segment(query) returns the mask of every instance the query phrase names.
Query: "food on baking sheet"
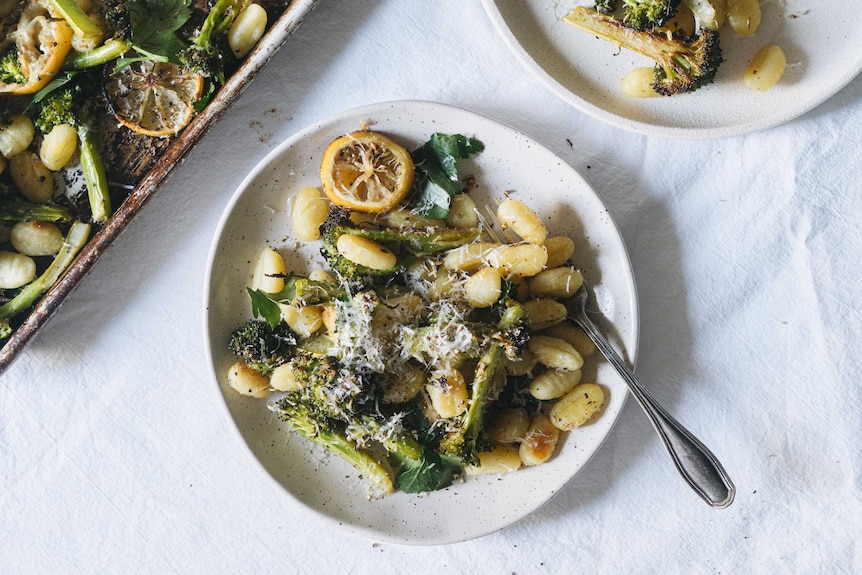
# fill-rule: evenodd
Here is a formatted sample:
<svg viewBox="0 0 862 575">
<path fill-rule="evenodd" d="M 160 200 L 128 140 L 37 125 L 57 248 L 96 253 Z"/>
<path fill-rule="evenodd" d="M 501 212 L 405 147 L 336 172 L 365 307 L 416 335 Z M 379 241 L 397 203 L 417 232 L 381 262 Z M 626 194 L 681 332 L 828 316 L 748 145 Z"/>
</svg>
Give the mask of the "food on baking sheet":
<svg viewBox="0 0 862 575">
<path fill-rule="evenodd" d="M 61 277 L 94 232 L 106 224 L 127 195 L 182 130 L 201 111 L 262 36 L 268 20 L 267 9 L 249 0 L 216 0 L 212 3 L 181 0 L 31 0 L 0 3 L 0 241 L 0 342 L 11 335 L 35 302 Z M 275 13 L 277 2 L 262 0 Z"/>
</svg>

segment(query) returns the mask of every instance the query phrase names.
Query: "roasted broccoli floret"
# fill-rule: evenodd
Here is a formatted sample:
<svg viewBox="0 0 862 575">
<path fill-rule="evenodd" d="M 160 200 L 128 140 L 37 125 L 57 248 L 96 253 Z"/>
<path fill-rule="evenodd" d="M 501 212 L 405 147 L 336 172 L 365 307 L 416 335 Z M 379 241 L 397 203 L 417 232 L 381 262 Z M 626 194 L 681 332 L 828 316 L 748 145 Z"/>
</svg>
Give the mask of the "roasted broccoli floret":
<svg viewBox="0 0 862 575">
<path fill-rule="evenodd" d="M 91 73 L 80 73 L 34 103 L 34 124 L 44 134 L 48 134 L 57 124 L 70 124 L 77 130 L 80 154 L 80 163 L 86 184 L 92 220 L 97 223 L 105 223 L 111 215 L 111 203 L 106 171 L 102 159 L 98 129 L 99 105 L 101 98 L 98 79 Z"/>
<path fill-rule="evenodd" d="M 394 489 L 391 476 L 383 464 L 358 447 L 355 442 L 347 438 L 341 425 L 337 422 L 321 417 L 303 401 L 292 401 L 292 397 L 288 396 L 279 401 L 270 404 L 270 408 L 275 412 L 280 420 L 284 422 L 293 430 L 308 440 L 319 445 L 345 460 L 365 477 L 382 493 L 391 493 Z"/>
<path fill-rule="evenodd" d="M 693 91 L 713 81 L 722 59 L 718 31 L 702 27 L 698 35 L 687 37 L 676 34 L 669 36 L 664 32 L 649 30 L 635 30 L 618 20 L 585 7 L 577 7 L 563 18 L 566 22 L 602 38 L 639 53 L 650 58 L 656 62 L 653 87 L 658 94 L 669 96 Z"/>
<path fill-rule="evenodd" d="M 664 25 L 675 13 L 680 1 L 681 0 L 623 0 L 624 14 L 624 22 L 631 27 L 641 30 L 645 30 Z"/>
<path fill-rule="evenodd" d="M 215 77 L 219 82 L 224 83 L 224 66 L 226 54 L 232 56 L 231 52 L 224 43 L 224 35 L 241 11 L 249 4 L 249 0 L 217 0 L 208 13 L 199 31 L 193 36 L 190 46 L 181 52 L 178 56 L 180 62 L 184 67 L 208 77 Z"/>
<path fill-rule="evenodd" d="M 27 83 L 27 78 L 24 74 L 17 50 L 13 45 L 0 59 L 0 83 L 7 84 L 23 84 Z"/>
<path fill-rule="evenodd" d="M 280 418 L 303 436 L 323 446 L 342 457 L 370 479 L 378 488 L 387 493 L 393 490 L 392 478 L 385 467 L 363 450 L 375 444 L 380 444 L 390 453 L 398 455 L 400 461 L 421 459 L 424 450 L 415 437 L 403 428 L 400 414 L 383 414 L 378 407 L 379 390 L 371 377 L 346 368 L 334 357 L 316 355 L 301 351 L 289 360 L 290 371 L 298 389 L 271 403 L 270 407 Z"/>
<path fill-rule="evenodd" d="M 418 256 L 434 254 L 469 243 L 477 239 L 480 233 L 479 228 L 465 229 L 443 228 L 387 228 L 358 226 L 350 220 L 350 211 L 344 208 L 333 206 L 326 221 L 321 226 L 321 252 L 332 268 L 342 279 L 353 285 L 366 285 L 375 278 L 390 277 L 402 271 Z M 377 270 L 356 263 L 343 256 L 337 248 L 338 240 L 342 235 L 352 235 L 370 239 L 392 248 L 398 257 L 397 263 L 393 268 L 385 270 Z"/>
<path fill-rule="evenodd" d="M 298 340 L 296 334 L 283 322 L 273 329 L 265 321 L 251 320 L 232 333 L 228 345 L 228 349 L 252 368 L 264 375 L 270 375 L 275 368 L 291 359 Z"/>
<path fill-rule="evenodd" d="M 478 454 L 485 446 L 485 439 L 482 435 L 484 414 L 488 404 L 488 395 L 501 360 L 506 356 L 519 357 L 529 338 L 526 323 L 526 312 L 521 304 L 511 297 L 512 286 L 507 286 L 497 307 L 501 315 L 497 325 L 499 332 L 496 342 L 492 343 L 482 355 L 475 370 L 468 409 L 453 422 L 449 422 L 444 435 L 440 442 L 440 452 L 472 465 L 478 464 Z"/>
</svg>

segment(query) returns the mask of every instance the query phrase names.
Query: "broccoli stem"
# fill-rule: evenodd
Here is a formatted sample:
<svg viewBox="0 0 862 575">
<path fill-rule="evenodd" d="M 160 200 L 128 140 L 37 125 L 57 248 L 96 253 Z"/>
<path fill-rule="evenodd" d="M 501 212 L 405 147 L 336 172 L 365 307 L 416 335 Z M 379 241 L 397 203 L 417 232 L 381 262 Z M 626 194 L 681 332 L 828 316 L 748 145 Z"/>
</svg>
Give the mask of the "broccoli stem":
<svg viewBox="0 0 862 575">
<path fill-rule="evenodd" d="M 102 36 L 103 31 L 77 4 L 74 0 L 48 0 L 51 5 L 66 21 L 72 29 L 74 33 L 83 38 L 90 38 Z"/>
<path fill-rule="evenodd" d="M 475 463 L 477 458 L 477 443 L 483 422 L 488 393 L 502 357 L 504 348 L 500 345 L 494 345 L 482 356 L 476 367 L 469 406 L 465 419 L 465 447 L 464 452 L 472 459 L 471 463 Z M 524 309 L 518 302 L 512 302 L 505 310 L 497 325 L 499 329 L 504 330 L 512 328 L 527 316 Z"/>
<path fill-rule="evenodd" d="M 246 6 L 250 0 L 218 0 L 215 5 L 211 8 L 194 42 L 199 48 L 209 48 L 231 25 L 238 15 Z"/>
<path fill-rule="evenodd" d="M 46 221 L 55 222 L 72 220 L 72 213 L 65 207 L 53 205 L 37 204 L 15 199 L 4 199 L 0 201 L 0 220 L 9 221 Z"/>
<path fill-rule="evenodd" d="M 0 321 L 7 320 L 26 310 L 33 305 L 38 298 L 59 280 L 62 275 L 74 261 L 77 254 L 88 241 L 91 228 L 90 224 L 75 221 L 66 236 L 63 247 L 43 274 L 25 287 L 12 299 L 0 307 Z"/>
<path fill-rule="evenodd" d="M 72 70 L 82 70 L 95 67 L 112 61 L 122 56 L 131 49 L 131 45 L 125 40 L 118 38 L 112 38 L 100 46 L 92 50 L 85 52 L 75 52 L 67 58 L 64 64 L 65 68 Z"/>
<path fill-rule="evenodd" d="M 79 126 L 78 131 L 80 147 L 80 162 L 87 187 L 93 222 L 102 223 L 107 221 L 111 214 L 111 205 L 106 172 L 102 160 L 97 136 L 94 130 L 85 126 Z"/>
<path fill-rule="evenodd" d="M 665 37 L 664 33 L 646 30 L 635 32 L 626 26 L 622 22 L 585 9 L 579 6 L 563 17 L 563 20 L 608 41 L 651 58 L 657 62 L 667 61 L 668 55 L 662 49 L 663 45 L 649 40 L 656 36 L 661 38 Z"/>
<path fill-rule="evenodd" d="M 381 491 L 388 494 L 394 490 L 392 480 L 387 470 L 371 456 L 357 448 L 355 444 L 336 432 L 320 428 L 309 418 L 304 418 L 295 414 L 290 415 L 282 413 L 282 419 L 295 431 L 310 441 L 323 447 L 348 462 L 358 471 L 367 478 Z"/>
<path fill-rule="evenodd" d="M 400 242 L 416 255 L 424 255 L 449 250 L 474 241 L 480 236 L 479 228 L 463 229 L 444 228 L 427 230 L 419 229 L 372 229 L 343 227 L 343 234 L 359 236 L 381 242 Z"/>
</svg>

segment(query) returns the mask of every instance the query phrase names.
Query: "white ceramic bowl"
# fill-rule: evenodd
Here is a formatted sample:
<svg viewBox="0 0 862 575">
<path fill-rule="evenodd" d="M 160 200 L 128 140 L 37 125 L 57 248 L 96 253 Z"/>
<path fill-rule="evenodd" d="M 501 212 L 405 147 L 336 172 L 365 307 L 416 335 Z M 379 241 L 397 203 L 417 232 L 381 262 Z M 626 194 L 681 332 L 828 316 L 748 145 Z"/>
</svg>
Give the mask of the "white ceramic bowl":
<svg viewBox="0 0 862 575">
<path fill-rule="evenodd" d="M 367 124 L 415 150 L 434 132 L 460 133 L 481 139 L 486 150 L 461 163 L 460 174 L 474 176 L 478 185 L 474 197 L 500 197 L 506 190 L 535 208 L 546 218 L 550 231 L 571 236 L 578 245 L 574 259 L 593 288 L 607 329 L 634 361 L 638 329 L 637 301 L 630 265 L 621 237 L 601 201 L 577 172 L 543 146 L 523 134 L 480 115 L 441 104 L 413 101 L 383 103 L 351 110 L 311 126 L 287 140 L 267 156 L 242 183 L 228 205 L 213 239 L 206 283 L 205 337 L 217 392 L 222 395 L 233 423 L 256 458 L 287 494 L 334 525 L 383 540 L 412 544 L 438 544 L 470 539 L 503 528 L 535 510 L 565 486 L 598 449 L 620 413 L 627 393 L 624 384 L 607 363 L 598 363 L 592 375 L 608 391 L 607 405 L 598 421 L 563 436 L 557 452 L 550 462 L 503 476 L 474 477 L 437 492 L 419 495 L 397 493 L 378 499 L 369 499 L 367 486 L 348 465 L 290 432 L 266 409 L 265 401 L 237 395 L 226 383 L 227 368 L 236 360 L 226 347 L 230 332 L 251 317 L 245 286 L 250 282 L 253 265 L 262 246 L 273 246 L 283 254 L 289 268 L 301 272 L 324 265 L 315 245 L 300 245 L 290 237 L 289 197 L 305 185 L 319 185 L 318 172 L 322 151 L 331 140 Z"/>
</svg>

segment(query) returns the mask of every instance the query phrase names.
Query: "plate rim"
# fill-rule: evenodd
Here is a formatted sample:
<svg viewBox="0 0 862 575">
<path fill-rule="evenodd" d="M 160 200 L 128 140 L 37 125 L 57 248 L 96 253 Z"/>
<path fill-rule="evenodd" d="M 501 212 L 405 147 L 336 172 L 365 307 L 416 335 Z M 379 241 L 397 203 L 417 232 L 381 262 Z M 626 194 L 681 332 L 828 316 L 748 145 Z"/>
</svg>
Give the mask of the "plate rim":
<svg viewBox="0 0 862 575">
<path fill-rule="evenodd" d="M 584 99 L 564 86 L 536 62 L 511 30 L 498 7 L 499 0 L 480 0 L 494 28 L 509 50 L 524 67 L 557 97 L 576 109 L 604 123 L 633 133 L 669 139 L 690 140 L 707 140 L 743 136 L 776 127 L 791 121 L 816 108 L 846 87 L 862 72 L 862 49 L 854 66 L 847 69 L 838 75 L 828 90 L 819 92 L 817 97 L 799 100 L 799 105 L 785 108 L 782 113 L 764 117 L 741 124 L 735 124 L 726 126 L 697 128 L 693 127 L 667 126 L 632 119 L 607 110 Z"/>
<path fill-rule="evenodd" d="M 540 503 L 516 515 L 505 523 L 459 535 L 434 539 L 419 539 L 397 535 L 367 525 L 355 523 L 348 524 L 343 520 L 321 511 L 286 488 L 266 467 L 254 451 L 234 418 L 219 380 L 211 343 L 210 304 L 213 297 L 213 272 L 220 245 L 232 213 L 243 196 L 262 172 L 298 142 L 327 127 L 360 117 L 371 117 L 386 110 L 416 108 L 424 108 L 426 112 L 442 110 L 458 114 L 467 114 L 483 122 L 490 122 L 512 134 L 528 138 L 531 143 L 556 159 L 561 167 L 583 182 L 584 188 L 604 211 L 607 218 L 606 224 L 625 265 L 623 276 L 627 292 L 623 297 L 628 303 L 631 315 L 627 323 L 631 326 L 630 343 L 626 342 L 626 352 L 632 363 L 636 362 L 638 352 L 640 331 L 640 312 L 633 267 L 625 242 L 619 229 L 603 200 L 579 171 L 552 150 L 525 132 L 485 114 L 459 106 L 427 100 L 395 100 L 373 103 L 351 108 L 316 121 L 290 135 L 263 157 L 237 186 L 224 208 L 212 237 L 206 263 L 203 291 L 203 330 L 205 353 L 210 380 L 219 396 L 219 404 L 234 433 L 246 448 L 246 454 L 270 480 L 279 492 L 329 525 L 366 537 L 404 545 L 435 545 L 462 542 L 484 536 L 512 525 L 537 511 L 552 499 L 586 467 L 608 438 L 619 420 L 630 393 L 625 390 L 619 407 L 603 436 L 594 446 L 579 468 L 569 476 L 562 478 L 557 487 L 543 497 Z"/>
</svg>

